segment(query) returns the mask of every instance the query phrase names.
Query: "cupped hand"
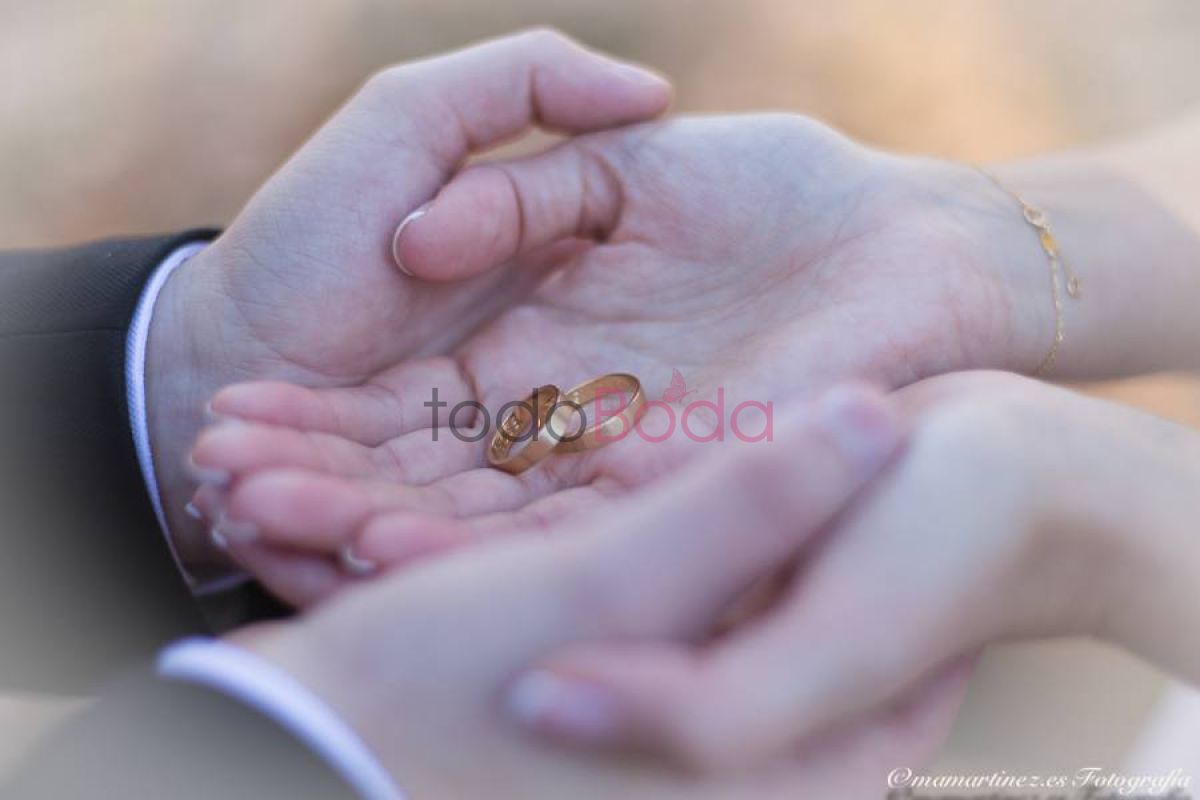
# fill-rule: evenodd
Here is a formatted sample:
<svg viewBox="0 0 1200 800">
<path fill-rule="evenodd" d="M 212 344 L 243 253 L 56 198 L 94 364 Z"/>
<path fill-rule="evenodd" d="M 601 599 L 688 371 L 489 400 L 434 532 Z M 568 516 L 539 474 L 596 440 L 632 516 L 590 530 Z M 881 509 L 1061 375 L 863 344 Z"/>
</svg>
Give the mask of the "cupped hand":
<svg viewBox="0 0 1200 800">
<path fill-rule="evenodd" d="M 295 569 L 297 552 L 329 553 L 351 542 L 359 558 L 387 566 L 439 549 L 509 532 L 538 529 L 654 479 L 690 457 L 721 427 L 724 438 L 765 436 L 768 406 L 854 376 L 892 387 L 940 372 L 977 365 L 1036 365 L 1052 323 L 1045 318 L 1044 264 L 1010 271 L 984 245 L 1000 227 L 1011 240 L 1037 247 L 1008 198 L 972 169 L 875 153 L 808 119 L 786 115 L 682 119 L 576 138 L 541 155 L 471 167 L 457 175 L 397 242 L 403 261 L 424 280 L 468 280 L 500 263 L 538 262 L 542 281 L 531 295 L 442 358 L 405 362 L 381 371 L 360 386 L 316 391 L 275 383 L 232 386 L 213 400 L 214 411 L 242 421 L 204 433 L 192 454 L 196 463 L 234 477 L 231 495 L 202 492 L 198 504 L 214 517 L 224 513 L 227 530 L 290 548 L 288 564 Z M 469 427 L 494 421 L 500 407 L 549 382 L 563 388 L 606 371 L 640 375 L 649 397 L 673 400 L 653 407 L 638 433 L 593 454 L 555 456 L 516 478 L 484 466 L 487 434 Z M 287 571 L 260 546 L 234 551 L 289 600 L 320 596 L 308 584 L 337 585 L 324 556 L 308 564 L 304 587 L 286 585 Z M 695 404 L 723 401 L 723 412 Z"/>
<path fill-rule="evenodd" d="M 920 765 L 929 758 L 948 730 L 964 688 L 964 672 L 958 668 L 932 679 L 899 701 L 805 742 L 770 765 L 748 770 L 701 774 L 630 754 L 597 757 L 554 747 L 523 733 L 521 725 L 544 719 L 543 710 L 558 694 L 545 677 L 517 678 L 531 663 L 563 647 L 585 642 L 692 641 L 705 639 L 722 612 L 754 583 L 793 559 L 852 496 L 886 465 L 901 443 L 900 426 L 881 396 L 845 389 L 781 421 L 776 443 L 715 450 L 651 491 L 612 504 L 609 513 L 547 540 L 508 539 L 491 548 L 460 552 L 353 587 L 296 621 L 241 631 L 234 639 L 278 664 L 324 699 L 350 724 L 410 796 L 426 798 L 588 798 L 756 800 L 804 797 L 877 798 L 895 764 Z M 569 715 L 578 722 L 603 724 L 603 710 L 583 698 Z M 719 701 L 734 703 L 749 686 L 726 686 Z M 721 731 L 695 730 L 697 743 Z"/>
<path fill-rule="evenodd" d="M 564 701 L 546 705 L 535 728 L 581 745 L 648 749 L 723 770 L 772 762 L 818 731 L 891 702 L 940 671 L 996 641 L 1055 635 L 1091 635 L 1110 640 L 1197 681 L 1200 675 L 1196 650 L 1194 577 L 1200 556 L 1194 537 L 1195 492 L 1200 483 L 1200 435 L 1144 413 L 1012 375 L 993 373 L 965 373 L 924 381 L 898 393 L 896 400 L 911 427 L 905 450 L 875 482 L 853 500 L 805 556 L 791 586 L 756 625 L 744 627 L 715 644 L 641 643 L 578 647 L 546 660 L 539 672 L 554 675 Z M 605 710 L 604 736 L 597 736 L 595 719 L 579 726 L 564 709 L 578 693 Z M 808 461 L 809 454 L 795 452 L 791 470 Z M 1169 566 L 1191 561 L 1190 571 Z"/>
<path fill-rule="evenodd" d="M 572 134 L 648 119 L 664 111 L 671 95 L 667 83 L 648 72 L 599 56 L 552 32 L 534 31 L 380 72 L 263 186 L 226 232 L 171 276 L 156 307 L 147 360 L 148 407 L 160 480 L 176 532 L 188 529 L 183 508 L 194 487 L 183 472 L 182 457 L 201 422 L 204 405 L 218 387 L 250 376 L 282 378 L 309 387 L 357 385 L 403 359 L 447 351 L 504 308 L 527 296 L 537 281 L 538 263 L 527 259 L 454 284 L 412 278 L 394 258 L 392 242 L 399 223 L 433 196 L 469 155 L 519 135 L 531 125 Z M 196 550 L 184 536 L 181 550 Z"/>
</svg>

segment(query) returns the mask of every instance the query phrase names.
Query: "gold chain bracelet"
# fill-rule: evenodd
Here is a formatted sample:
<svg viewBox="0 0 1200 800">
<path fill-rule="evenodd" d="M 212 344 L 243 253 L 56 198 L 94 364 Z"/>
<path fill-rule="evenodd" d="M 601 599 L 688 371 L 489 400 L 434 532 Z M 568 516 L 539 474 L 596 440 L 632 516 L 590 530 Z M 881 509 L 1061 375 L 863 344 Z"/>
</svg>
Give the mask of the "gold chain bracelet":
<svg viewBox="0 0 1200 800">
<path fill-rule="evenodd" d="M 1011 197 L 1020 205 L 1024 220 L 1036 230 L 1040 244 L 1049 261 L 1052 297 L 1055 316 L 1055 331 L 1052 346 L 1032 375 L 1040 376 L 1047 372 L 1053 365 L 1065 336 L 1065 327 L 1063 305 L 1063 275 L 1066 275 L 1065 294 L 1074 299 L 1079 298 L 1081 285 L 1079 279 L 1062 258 L 1058 244 L 1045 213 L 1029 203 L 1019 194 L 1006 186 L 990 172 L 981 167 L 977 169 L 1000 190 Z"/>
</svg>

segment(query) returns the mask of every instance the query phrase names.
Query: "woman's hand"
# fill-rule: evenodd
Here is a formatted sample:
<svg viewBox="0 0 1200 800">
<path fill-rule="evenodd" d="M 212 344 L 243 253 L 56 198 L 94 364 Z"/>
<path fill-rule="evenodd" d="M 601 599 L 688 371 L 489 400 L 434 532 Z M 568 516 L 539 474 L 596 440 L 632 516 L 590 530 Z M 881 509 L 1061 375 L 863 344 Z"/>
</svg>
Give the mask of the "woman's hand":
<svg viewBox="0 0 1200 800">
<path fill-rule="evenodd" d="M 1146 414 L 1010 375 L 978 373 L 942 377 L 912 386 L 896 395 L 912 428 L 906 450 L 887 472 L 853 501 L 801 563 L 791 587 L 764 619 L 714 644 L 697 647 L 675 643 L 590 646 L 562 653 L 539 668 L 556 677 L 560 696 L 533 717 L 534 727 L 572 741 L 653 749 L 698 764 L 719 769 L 769 762 L 830 725 L 886 704 L 953 662 L 996 640 L 1054 635 L 1091 634 L 1118 643 L 1195 682 L 1200 682 L 1200 537 L 1195 536 L 1200 503 L 1200 435 Z M 563 710 L 577 693 L 605 712 L 577 726 Z M 785 471 L 808 462 L 808 454 L 796 451 Z"/>
<path fill-rule="evenodd" d="M 724 396 L 727 416 L 741 402 L 774 403 L 854 376 L 895 387 L 943 371 L 978 366 L 1034 367 L 1048 346 L 1053 327 L 1041 254 L 1012 201 L 972 169 L 873 152 L 808 119 L 779 115 L 681 120 L 578 138 L 539 156 L 468 168 L 442 189 L 428 213 L 408 227 L 397 246 L 406 264 L 423 279 L 468 278 L 507 260 L 549 262 L 558 269 L 528 298 L 444 358 L 401 363 L 352 388 L 313 390 L 273 383 L 235 386 L 215 396 L 213 411 L 242 421 L 205 432 L 192 454 L 198 466 L 233 476 L 232 492 L 201 491 L 196 503 L 231 534 L 258 535 L 257 547 L 233 546 L 233 552 L 288 600 L 307 602 L 338 583 L 326 555 L 352 542 L 359 557 L 387 566 L 439 549 L 509 532 L 539 529 L 671 470 L 699 449 L 681 433 L 654 445 L 634 436 L 596 453 L 554 457 L 517 478 L 482 466 L 486 441 L 463 442 L 446 425 L 472 423 L 471 411 L 449 417 L 456 404 L 479 400 L 492 414 L 544 382 L 562 386 L 608 371 L 635 372 L 655 399 L 678 370 L 690 393 L 672 409 L 655 408 L 642 427 L 657 436 L 692 402 Z M 1030 259 L 996 259 L 987 245 L 999 232 L 1028 247 Z M 710 433 L 717 420 L 702 413 L 689 417 L 692 431 Z M 764 424 L 750 413 L 737 421 L 757 435 Z M 286 566 L 263 543 L 288 548 Z M 434 388 L 446 408 L 430 410 Z M 302 563 L 295 555 L 306 550 L 319 556 Z M 301 563 L 309 578 L 290 581 Z"/>
<path fill-rule="evenodd" d="M 612 504 L 605 513 L 549 539 L 512 539 L 442 558 L 350 589 L 301 620 L 242 632 L 235 639 L 282 666 L 331 704 L 358 732 L 409 795 L 422 798 L 602 799 L 779 800 L 801 797 L 878 797 L 890 768 L 927 761 L 947 731 L 964 688 L 964 671 L 956 669 L 930 680 L 902 700 L 799 747 L 769 766 L 739 773 L 695 775 L 643 759 L 578 755 L 522 734 L 517 724 L 555 695 L 546 681 L 512 682 L 529 663 L 576 642 L 682 641 L 703 639 L 726 607 L 756 581 L 791 560 L 854 494 L 886 465 L 901 443 L 898 422 L 881 396 L 844 389 L 780 422 L 776 441 L 714 451 L 652 491 Z M 599 709 L 584 698 L 566 714 L 585 727 Z M 703 702 L 733 702 L 751 686 L 729 686 L 728 695 Z"/>
</svg>

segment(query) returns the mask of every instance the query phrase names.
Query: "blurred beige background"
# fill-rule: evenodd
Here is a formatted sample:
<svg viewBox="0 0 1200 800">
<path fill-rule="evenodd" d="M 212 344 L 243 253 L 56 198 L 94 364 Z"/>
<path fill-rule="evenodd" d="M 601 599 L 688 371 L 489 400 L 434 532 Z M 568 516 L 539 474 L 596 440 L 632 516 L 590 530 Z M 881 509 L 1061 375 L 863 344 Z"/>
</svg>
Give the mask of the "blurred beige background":
<svg viewBox="0 0 1200 800">
<path fill-rule="evenodd" d="M 790 109 L 818 116 L 871 143 L 983 162 L 1104 139 L 1153 125 L 1200 101 L 1200 3 L 1189 0 L 941 0 L 810 2 L 806 0 L 312 0 L 0 0 L 0 247 L 54 245 L 88 238 L 228 222 L 257 185 L 375 68 L 533 24 L 553 24 L 597 47 L 652 64 L 677 80 L 679 111 Z M 1117 766 L 1160 690 L 1161 681 L 1137 662 L 1091 645 L 1067 643 L 1001 648 L 987 657 L 944 763 L 946 769 L 1069 770 L 1089 764 Z M 1193 422 L 1200 421 L 1200 391 L 1182 379 L 1156 379 L 1102 390 Z M 33 735 L 41 699 L 12 698 L 0 703 L 0 764 Z"/>
</svg>

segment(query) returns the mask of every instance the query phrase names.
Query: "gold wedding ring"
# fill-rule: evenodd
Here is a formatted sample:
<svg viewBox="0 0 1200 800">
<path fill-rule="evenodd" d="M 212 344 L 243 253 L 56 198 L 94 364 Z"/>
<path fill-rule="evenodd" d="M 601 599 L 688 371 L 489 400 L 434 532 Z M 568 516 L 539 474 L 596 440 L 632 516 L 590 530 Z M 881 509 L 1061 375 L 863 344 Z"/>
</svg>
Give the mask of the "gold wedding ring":
<svg viewBox="0 0 1200 800">
<path fill-rule="evenodd" d="M 600 448 L 620 439 L 632 431 L 646 410 L 646 399 L 639 380 L 631 374 L 614 373 L 587 380 L 564 394 L 551 383 L 536 389 L 527 400 L 507 404 L 497 420 L 497 426 L 487 450 L 487 462 L 493 467 L 514 475 L 524 472 L 553 452 L 574 453 Z M 604 418 L 604 399 L 610 396 L 620 397 L 622 405 Z M 518 442 L 526 442 L 515 454 L 513 449 Z M 595 419 L 589 422 L 590 414 L 594 411 Z"/>
<path fill-rule="evenodd" d="M 559 439 L 555 451 L 562 453 L 576 453 L 606 446 L 632 432 L 646 410 L 646 398 L 639 380 L 633 375 L 622 373 L 612 373 L 585 381 L 562 395 L 552 419 L 553 434 Z M 620 396 L 624 405 L 606 418 L 601 419 L 602 405 L 606 396 Z M 560 429 L 556 426 L 564 417 L 563 410 L 570 412 L 565 418 L 577 418 L 581 425 L 588 426 L 582 430 Z M 590 422 L 588 404 L 592 405 L 596 418 Z"/>
<path fill-rule="evenodd" d="M 559 403 L 560 391 L 555 385 L 545 385 L 533 391 L 527 400 L 513 403 L 497 420 L 497 428 L 487 449 L 487 460 L 491 466 L 514 475 L 525 471 L 550 454 L 559 441 L 554 435 L 555 428 L 547 424 Z M 512 450 L 517 443 L 527 439 L 525 445 L 514 454 Z"/>
</svg>

